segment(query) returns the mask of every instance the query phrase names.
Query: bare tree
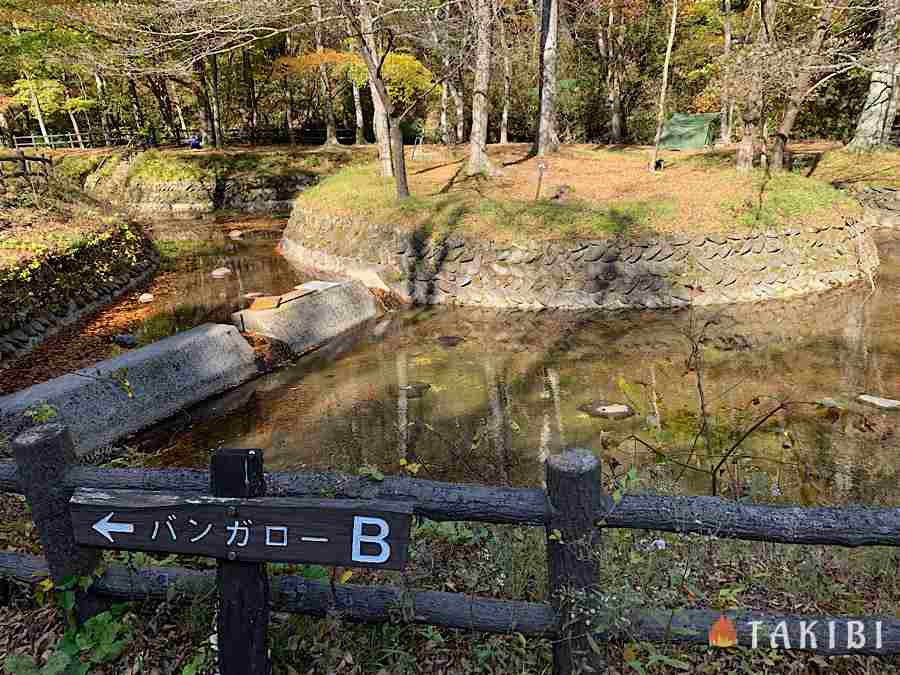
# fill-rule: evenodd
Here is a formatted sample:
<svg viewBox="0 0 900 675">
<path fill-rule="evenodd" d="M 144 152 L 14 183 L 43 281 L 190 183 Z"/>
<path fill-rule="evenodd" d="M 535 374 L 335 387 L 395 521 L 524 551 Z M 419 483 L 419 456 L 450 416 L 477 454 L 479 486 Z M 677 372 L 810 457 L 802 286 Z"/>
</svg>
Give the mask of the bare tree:
<svg viewBox="0 0 900 675">
<path fill-rule="evenodd" d="M 320 61 L 318 65 L 321 89 L 325 113 L 326 131 L 325 145 L 338 145 L 334 110 L 333 94 L 327 66 L 321 58 L 324 51 L 322 32 L 322 9 L 320 0 L 312 0 L 312 8 L 314 24 L 314 35 L 316 51 L 320 57 Z"/>
<path fill-rule="evenodd" d="M 900 74 L 900 65 L 897 54 L 898 44 L 898 23 L 900 23 L 900 2 L 896 0 L 880 0 L 880 13 L 875 48 L 879 58 L 872 72 L 867 97 L 858 121 L 854 136 L 848 145 L 850 149 L 862 151 L 871 149 L 887 142 L 896 115 L 898 94 L 897 79 Z"/>
<path fill-rule="evenodd" d="M 722 104 L 720 118 L 720 142 L 726 144 L 731 142 L 732 126 L 733 100 L 726 90 L 722 97 Z M 724 46 L 723 53 L 726 60 L 728 59 L 731 53 L 732 41 L 732 13 L 731 0 L 724 0 L 723 23 L 723 40 Z"/>
<path fill-rule="evenodd" d="M 785 157 L 786 147 L 795 122 L 805 99 L 812 92 L 813 69 L 817 63 L 830 27 L 837 0 L 826 0 L 820 11 L 816 29 L 811 38 L 806 55 L 801 60 L 799 69 L 795 76 L 794 81 L 773 146 L 771 167 L 778 171 L 785 169 Z"/>
<path fill-rule="evenodd" d="M 486 153 L 488 113 L 489 104 L 488 99 L 491 69 L 493 17 L 494 15 L 492 0 L 473 0 L 476 29 L 475 77 L 472 98 L 472 123 L 469 146 L 470 152 L 466 170 L 467 175 L 496 173 L 496 169 L 491 164 Z"/>
<path fill-rule="evenodd" d="M 657 165 L 659 146 L 661 141 L 665 117 L 665 108 L 669 70 L 676 29 L 678 6 L 678 0 L 672 0 L 671 20 L 663 71 L 663 75 L 659 103 L 654 148 L 649 166 L 649 170 L 653 172 L 657 170 Z"/>
<path fill-rule="evenodd" d="M 752 83 L 749 95 L 742 109 L 743 135 L 737 155 L 737 169 L 743 171 L 749 171 L 753 166 L 756 150 L 759 146 L 764 109 L 763 62 L 774 42 L 775 0 L 759 0 L 760 24 L 757 41 L 757 56 L 754 62 L 754 68 L 750 75 Z"/>
<path fill-rule="evenodd" d="M 512 69 L 510 53 L 510 49 L 507 41 L 505 24 L 503 16 L 498 16 L 498 30 L 501 45 L 503 65 L 503 106 L 501 115 L 499 144 L 508 144 L 508 123 L 512 81 Z"/>
<path fill-rule="evenodd" d="M 540 156 L 557 151 L 559 147 L 559 141 L 557 129 L 557 112 L 556 107 L 557 85 L 558 46 L 559 0 L 543 0 L 541 16 L 541 31 L 539 57 L 539 112 L 535 148 L 536 154 Z"/>
</svg>

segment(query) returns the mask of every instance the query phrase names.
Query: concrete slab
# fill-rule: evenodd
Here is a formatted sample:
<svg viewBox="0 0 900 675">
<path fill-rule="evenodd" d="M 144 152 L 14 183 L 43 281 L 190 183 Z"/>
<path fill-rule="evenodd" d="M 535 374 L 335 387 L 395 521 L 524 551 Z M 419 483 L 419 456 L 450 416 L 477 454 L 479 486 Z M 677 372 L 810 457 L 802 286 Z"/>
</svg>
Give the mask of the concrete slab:
<svg viewBox="0 0 900 675">
<path fill-rule="evenodd" d="M 76 453 L 81 455 L 116 442 L 199 402 L 237 386 L 257 376 L 259 372 L 253 349 L 232 325 L 206 324 L 81 370 L 33 386 L 20 392 L 0 398 L 0 429 L 10 438 L 34 422 L 27 412 L 38 410 L 45 404 L 57 412 L 52 421 L 68 425 L 74 438 Z"/>
<path fill-rule="evenodd" d="M 379 312 L 375 297 L 359 282 L 344 282 L 336 284 L 303 284 L 309 292 L 273 308 L 255 310 L 251 309 L 241 311 L 232 315 L 232 320 L 240 330 L 259 334 L 286 343 L 294 354 L 302 354 L 317 348 L 329 340 L 358 326 L 368 320 L 377 316 Z"/>
</svg>

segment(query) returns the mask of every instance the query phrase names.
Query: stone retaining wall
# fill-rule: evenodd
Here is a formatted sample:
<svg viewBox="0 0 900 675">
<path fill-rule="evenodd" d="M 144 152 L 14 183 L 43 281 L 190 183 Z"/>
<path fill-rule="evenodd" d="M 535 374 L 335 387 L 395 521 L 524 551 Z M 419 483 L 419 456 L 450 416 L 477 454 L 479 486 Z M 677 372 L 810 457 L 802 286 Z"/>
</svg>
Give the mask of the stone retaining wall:
<svg viewBox="0 0 900 675">
<path fill-rule="evenodd" d="M 18 267 L 2 271 L 0 275 L 0 362 L 8 362 L 29 352 L 44 340 L 65 326 L 73 323 L 106 305 L 114 299 L 146 282 L 159 266 L 159 254 L 139 226 L 122 224 L 110 227 L 85 245 L 40 259 L 27 261 Z"/>
<path fill-rule="evenodd" d="M 120 161 L 109 174 L 98 171 L 88 176 L 84 186 L 88 193 L 126 209 L 134 216 L 150 220 L 199 218 L 220 210 L 234 210 L 246 213 L 270 213 L 290 210 L 293 200 L 300 191 L 315 181 L 313 174 L 259 175 L 210 176 L 176 180 L 128 179 L 130 161 Z"/>
<path fill-rule="evenodd" d="M 488 241 L 474 241 L 455 236 L 433 237 L 388 226 L 362 224 L 349 218 L 317 215 L 295 209 L 283 238 L 282 249 L 286 258 L 296 266 L 360 280 L 370 286 L 387 289 L 409 301 L 426 304 L 448 303 L 529 309 L 555 308 L 582 309 L 653 308 L 717 304 L 789 297 L 868 279 L 880 264 L 876 246 L 866 227 L 858 223 L 827 227 L 809 227 L 744 234 L 711 234 L 703 236 L 665 236 L 631 239 L 622 237 L 603 240 L 578 239 L 509 245 Z"/>
</svg>

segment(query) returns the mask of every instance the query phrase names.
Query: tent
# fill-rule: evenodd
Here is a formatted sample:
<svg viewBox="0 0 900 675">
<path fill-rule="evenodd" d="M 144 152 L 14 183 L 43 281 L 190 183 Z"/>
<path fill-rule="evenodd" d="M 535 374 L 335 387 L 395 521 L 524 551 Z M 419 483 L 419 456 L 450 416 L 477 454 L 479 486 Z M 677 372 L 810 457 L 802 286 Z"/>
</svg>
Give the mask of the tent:
<svg viewBox="0 0 900 675">
<path fill-rule="evenodd" d="M 687 114 L 673 113 L 664 125 L 661 140 L 661 147 L 672 149 L 687 149 L 702 148 L 713 144 L 718 128 L 720 113 Z"/>
</svg>

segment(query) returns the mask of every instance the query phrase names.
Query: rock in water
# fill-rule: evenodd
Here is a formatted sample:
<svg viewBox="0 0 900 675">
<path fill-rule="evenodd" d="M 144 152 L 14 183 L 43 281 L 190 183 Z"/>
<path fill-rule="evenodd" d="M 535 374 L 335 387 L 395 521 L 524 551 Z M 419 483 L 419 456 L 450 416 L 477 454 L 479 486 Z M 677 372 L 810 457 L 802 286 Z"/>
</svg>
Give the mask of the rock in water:
<svg viewBox="0 0 900 675">
<path fill-rule="evenodd" d="M 211 276 L 214 278 L 220 279 L 224 278 L 228 276 L 232 273 L 230 269 L 225 267 L 215 268 L 211 273 Z"/>
<path fill-rule="evenodd" d="M 465 341 L 463 337 L 452 335 L 442 335 L 437 338 L 437 340 L 442 346 L 451 348 L 456 346 Z"/>
<path fill-rule="evenodd" d="M 612 419 L 624 419 L 632 416 L 636 413 L 633 408 L 626 404 L 600 400 L 580 405 L 577 409 L 593 417 Z"/>
<path fill-rule="evenodd" d="M 153 302 L 154 298 L 153 294 L 149 293 L 143 293 L 138 297 L 138 302 L 143 303 L 148 303 Z"/>
<path fill-rule="evenodd" d="M 228 236 L 232 239 L 240 239 L 242 236 L 243 232 L 240 230 L 233 230 L 228 233 Z"/>
<path fill-rule="evenodd" d="M 408 398 L 413 399 L 422 397 L 426 391 L 432 388 L 430 384 L 419 382 L 411 382 L 404 386 L 400 387 L 400 390 L 406 392 Z"/>
<path fill-rule="evenodd" d="M 889 399 L 871 395 L 863 394 L 857 397 L 858 401 L 883 409 L 890 410 L 900 410 L 900 400 Z"/>
<path fill-rule="evenodd" d="M 133 335 L 129 334 L 117 334 L 112 337 L 113 342 L 119 346 L 127 348 L 132 348 L 138 346 L 138 342 L 137 338 Z"/>
</svg>

